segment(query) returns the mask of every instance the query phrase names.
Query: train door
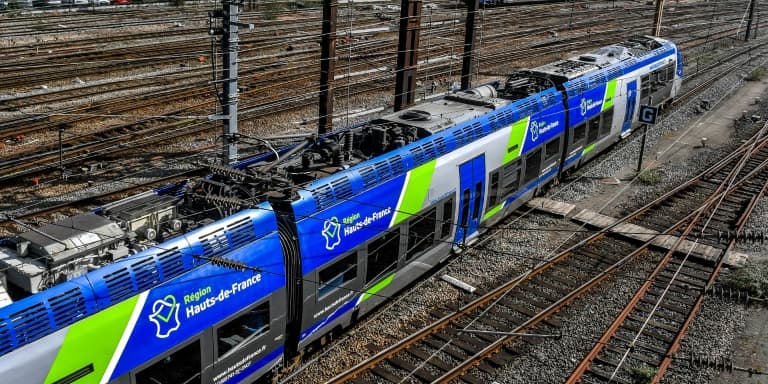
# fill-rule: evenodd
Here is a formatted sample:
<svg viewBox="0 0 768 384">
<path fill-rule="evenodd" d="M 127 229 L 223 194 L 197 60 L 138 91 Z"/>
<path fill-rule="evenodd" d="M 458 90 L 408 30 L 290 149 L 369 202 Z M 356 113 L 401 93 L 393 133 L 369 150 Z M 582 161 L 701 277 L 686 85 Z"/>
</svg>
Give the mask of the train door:
<svg viewBox="0 0 768 384">
<path fill-rule="evenodd" d="M 485 167 L 485 163 L 484 154 L 464 163 L 459 166 L 460 180 L 459 203 L 459 213 L 457 230 L 455 239 L 456 243 L 463 243 L 470 238 L 477 235 L 481 214 L 483 195 L 484 191 Z"/>
<path fill-rule="evenodd" d="M 626 136 L 631 130 L 632 126 L 632 122 L 635 110 L 635 107 L 637 99 L 637 80 L 632 80 L 627 83 L 627 95 L 624 121 L 622 125 L 621 134 L 622 137 Z"/>
</svg>

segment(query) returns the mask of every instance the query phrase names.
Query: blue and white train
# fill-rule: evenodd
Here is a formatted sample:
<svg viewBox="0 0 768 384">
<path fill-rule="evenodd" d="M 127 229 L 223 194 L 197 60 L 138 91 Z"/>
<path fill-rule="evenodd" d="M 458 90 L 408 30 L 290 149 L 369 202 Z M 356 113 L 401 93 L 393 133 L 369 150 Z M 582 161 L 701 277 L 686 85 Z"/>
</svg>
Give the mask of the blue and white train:
<svg viewBox="0 0 768 384">
<path fill-rule="evenodd" d="M 665 105 L 679 92 L 682 79 L 682 58 L 675 44 L 656 37 L 640 37 L 533 69 L 515 72 L 502 81 L 455 93 L 302 144 L 277 154 L 269 154 L 228 167 L 214 166 L 210 176 L 152 191 L 0 241 L 0 265 L 12 295 L 25 297 L 0 309 L 0 377 L 7 383 L 245 383 L 264 377 L 334 330 L 341 330 L 462 248 L 546 186 L 630 133 L 637 125 L 640 104 Z"/>
</svg>

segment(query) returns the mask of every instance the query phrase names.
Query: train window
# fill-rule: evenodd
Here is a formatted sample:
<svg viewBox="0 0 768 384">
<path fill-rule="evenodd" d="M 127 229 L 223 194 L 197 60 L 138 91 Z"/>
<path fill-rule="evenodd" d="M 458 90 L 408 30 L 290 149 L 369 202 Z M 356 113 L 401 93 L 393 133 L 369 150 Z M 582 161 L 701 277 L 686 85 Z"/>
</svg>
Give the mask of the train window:
<svg viewBox="0 0 768 384">
<path fill-rule="evenodd" d="M 650 94 L 650 77 L 649 75 L 645 75 L 641 77 L 641 100 L 646 100 L 646 99 Z"/>
<path fill-rule="evenodd" d="M 520 178 L 521 172 L 520 160 L 516 160 L 506 165 L 505 165 L 502 171 L 503 172 L 502 181 L 502 189 L 503 191 L 502 196 L 507 196 L 517 191 L 519 187 Z"/>
<path fill-rule="evenodd" d="M 475 193 L 475 197 L 473 211 L 473 218 L 474 220 L 478 219 L 480 211 L 481 204 L 482 198 L 481 200 L 483 186 L 482 182 L 477 182 L 479 183 L 476 183 Z"/>
<path fill-rule="evenodd" d="M 500 172 L 501 171 L 497 170 L 490 174 L 490 184 L 488 204 L 488 208 L 495 206 L 498 199 L 499 187 L 499 182 Z"/>
<path fill-rule="evenodd" d="M 524 185 L 531 181 L 537 178 L 540 172 L 541 164 L 541 150 L 540 148 L 535 151 L 531 153 L 526 156 L 525 174 Z"/>
<path fill-rule="evenodd" d="M 366 283 L 377 280 L 389 272 L 395 270 L 397 266 L 400 242 L 400 227 L 388 232 L 370 243 L 367 248 L 367 262 Z"/>
<path fill-rule="evenodd" d="M 435 238 L 437 215 L 437 209 L 433 207 L 428 211 L 418 216 L 414 216 L 411 220 L 408 226 L 408 243 L 406 255 L 406 260 L 410 260 L 415 256 L 423 252 L 434 244 Z"/>
<path fill-rule="evenodd" d="M 587 143 L 592 143 L 596 141 L 598 137 L 599 132 L 600 116 L 596 116 L 588 121 L 587 138 Z"/>
<path fill-rule="evenodd" d="M 451 198 L 443 203 L 442 212 L 442 221 L 440 235 L 441 238 L 445 238 L 450 235 L 453 224 L 452 222 L 453 214 L 453 198 Z"/>
<path fill-rule="evenodd" d="M 468 222 L 469 207 L 470 201 L 470 197 L 471 193 L 469 188 L 466 188 L 463 192 L 461 212 L 460 213 L 461 219 L 460 223 L 461 227 L 466 227 Z"/>
<path fill-rule="evenodd" d="M 573 129 L 573 138 L 572 143 L 577 143 L 583 140 L 586 136 L 586 125 L 584 124 L 580 124 Z"/>
<path fill-rule="evenodd" d="M 251 309 L 225 324 L 217 329 L 218 353 L 219 358 L 229 351 L 269 331 L 270 322 L 269 309 L 269 302 L 267 301 Z"/>
<path fill-rule="evenodd" d="M 201 383 L 201 353 L 200 340 L 197 340 L 192 343 L 164 357 L 150 366 L 138 372 L 135 376 L 136 384 L 175 384 L 179 383 L 192 384 L 197 384 Z"/>
<path fill-rule="evenodd" d="M 600 129 L 599 137 L 602 138 L 608 136 L 611 130 L 613 121 L 613 116 L 614 110 L 612 106 L 611 108 L 603 112 L 601 116 Z"/>
<path fill-rule="evenodd" d="M 670 82 L 674 80 L 675 72 L 675 66 L 672 64 L 671 64 L 666 67 L 666 77 L 668 82 Z"/>
<path fill-rule="evenodd" d="M 318 275 L 319 279 L 318 286 L 318 296 L 322 297 L 357 277 L 357 253 L 353 252 L 320 271 Z"/>
<path fill-rule="evenodd" d="M 560 137 L 556 137 L 556 138 L 548 142 L 545 147 L 545 158 L 547 159 L 551 159 L 560 155 Z"/>
</svg>

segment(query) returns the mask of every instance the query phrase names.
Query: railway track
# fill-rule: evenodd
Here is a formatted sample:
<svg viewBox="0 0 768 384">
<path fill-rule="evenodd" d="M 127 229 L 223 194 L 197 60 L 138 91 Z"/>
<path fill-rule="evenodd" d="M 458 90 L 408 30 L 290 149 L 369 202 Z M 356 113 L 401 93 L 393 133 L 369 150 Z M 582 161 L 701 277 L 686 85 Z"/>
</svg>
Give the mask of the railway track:
<svg viewBox="0 0 768 384">
<path fill-rule="evenodd" d="M 567 383 L 589 382 L 594 383 L 607 382 L 631 384 L 634 372 L 639 368 L 650 369 L 655 373 L 651 382 L 659 382 L 674 359 L 687 330 L 698 311 L 707 291 L 711 290 L 730 250 L 734 249 L 735 239 L 730 239 L 725 246 L 701 235 L 708 233 L 729 232 L 737 233 L 742 230 L 750 214 L 768 186 L 768 150 L 765 136 L 768 129 L 768 123 L 750 144 L 744 155 L 731 159 L 732 169 L 723 168 L 701 178 L 699 188 L 713 191 L 707 201 L 687 224 L 679 229 L 681 238 L 693 237 L 696 244 L 707 243 L 720 249 L 719 257 L 712 262 L 704 262 L 690 257 L 690 251 L 681 246 L 680 240 L 665 256 L 588 354 L 569 377 Z"/>
<path fill-rule="evenodd" d="M 484 374 L 492 374 L 499 367 L 523 353 L 525 344 L 538 337 L 559 337 L 558 329 L 563 319 L 558 318 L 558 312 L 606 279 L 620 272 L 623 265 L 656 247 L 660 235 L 682 235 L 678 239 L 683 239 L 696 227 L 692 224 L 717 201 L 725 201 L 730 210 L 740 210 L 731 224 L 740 225 L 761 193 L 768 179 L 767 126 L 760 133 L 725 159 L 693 179 L 642 208 L 570 247 L 552 258 L 541 262 L 534 268 L 486 293 L 462 307 L 433 313 L 434 322 L 334 378 L 329 382 L 450 382 L 456 380 L 479 384 Z M 633 224 L 658 231 L 639 247 L 621 236 L 608 235 L 621 224 Z M 692 266 L 685 280 L 697 287 L 695 277 L 706 267 Z M 671 249 L 691 245 L 677 239 Z M 665 260 L 679 254 L 669 251 Z"/>
<path fill-rule="evenodd" d="M 185 136 L 210 130 L 210 125 L 203 120 L 170 118 L 170 122 L 163 123 L 156 118 L 146 118 L 135 122 L 114 125 L 93 134 L 69 135 L 62 141 L 64 156 L 60 163 L 59 158 L 58 143 L 52 142 L 47 145 L 39 145 L 34 148 L 35 153 L 21 156 L 0 162 L 0 181 L 8 181 L 31 176 L 37 173 L 58 169 L 60 165 L 69 166 L 98 158 L 106 154 L 121 153 L 147 144 L 173 140 Z M 315 99 L 312 94 L 295 96 L 292 103 L 285 104 L 284 97 L 266 100 L 254 106 L 242 105 L 242 111 L 246 116 L 275 114 L 289 110 L 297 105 L 311 105 Z M 191 99 L 200 91 L 190 85 L 183 88 L 165 90 L 154 96 L 167 100 Z M 131 103 L 116 102 L 100 106 L 103 112 L 112 114 L 130 111 L 138 106 Z M 702 91 L 711 83 L 735 68 L 736 63 L 688 92 L 680 98 L 685 99 Z M 358 87 L 353 94 L 375 92 L 385 86 L 377 83 L 369 83 L 362 87 Z M 12 131 L 19 134 L 46 127 L 49 123 L 47 119 L 25 127 L 23 131 Z M 258 86 L 243 91 L 243 98 L 256 99 L 262 91 Z M 547 48 L 535 48 L 533 49 L 521 49 L 518 55 L 542 55 Z M 65 117 L 58 120 L 60 124 L 72 124 L 83 117 L 78 116 L 77 111 L 72 111 L 75 116 Z M 720 64 L 732 60 L 745 50 L 741 50 L 718 60 Z M 191 112 L 185 109 L 181 109 L 168 112 L 169 118 Z M 766 45 L 762 43 L 745 49 L 754 50 Z M 210 106 L 209 102 L 199 104 L 199 109 Z M 151 103 L 151 100 L 138 100 L 137 103 Z M 579 39 L 570 39 L 568 44 L 575 44 Z M 607 36 L 595 42 L 600 42 L 611 38 Z M 100 109 L 91 109 L 94 113 Z M 749 62 L 743 60 L 742 65 Z"/>
<path fill-rule="evenodd" d="M 186 136 L 210 133 L 212 125 L 199 119 L 178 119 L 179 116 L 209 113 L 213 100 L 201 101 L 207 91 L 201 82 L 195 83 L 195 73 L 183 72 L 176 80 L 166 79 L 162 90 L 141 97 L 108 99 L 81 107 L 67 107 L 50 112 L 61 116 L 32 115 L 13 121 L 4 122 L 0 131 L 14 137 L 36 131 L 43 133 L 61 124 L 72 126 L 88 125 L 87 129 L 75 129 L 76 134 L 64 135 L 64 165 L 70 167 L 107 157 L 123 156 L 138 148 L 170 142 Z M 285 52 L 284 60 L 279 58 L 272 69 L 262 63 L 251 71 L 243 70 L 244 89 L 241 96 L 243 117 L 260 119 L 313 105 L 317 98 L 305 91 L 305 85 L 309 78 L 299 74 L 306 69 L 299 65 L 293 65 L 288 68 L 284 63 L 289 60 L 307 61 L 317 53 L 315 49 L 293 53 Z M 23 146 L 13 150 L 14 156 L 0 163 L 3 182 L 10 182 L 57 171 L 59 166 L 58 141 L 46 139 L 33 146 Z M 530 38 L 510 53 L 508 46 L 501 51 L 494 51 L 498 45 L 486 40 L 483 59 L 484 63 L 502 65 L 502 60 L 527 60 L 573 49 L 578 46 L 583 48 L 584 36 L 580 34 L 565 35 L 543 44 Z M 391 76 L 378 74 L 366 78 L 374 81 L 347 79 L 338 82 L 337 97 L 365 97 L 390 90 Z M 187 107 L 162 111 L 171 119 L 152 117 L 98 129 L 99 115 L 119 115 L 154 107 L 158 100 L 170 105 L 177 101 L 187 101 Z M 548 19 L 561 20 L 537 7 L 538 11 L 507 10 L 497 11 L 498 15 L 517 15 L 521 17 L 537 17 L 545 26 L 525 29 L 526 33 L 545 34 L 550 26 L 546 25 Z M 577 21 L 566 27 L 576 30 L 590 28 L 590 17 L 599 17 L 603 10 L 585 9 L 571 12 Z M 420 67 L 419 78 L 451 73 L 454 62 L 426 64 Z M 589 35 L 589 44 L 596 45 L 615 40 L 618 34 L 630 34 L 633 27 L 627 31 L 619 32 L 615 30 L 597 31 Z M 358 52 L 364 56 L 380 51 L 394 43 L 383 41 L 373 40 L 368 42 L 366 50 Z M 260 43 L 254 43 L 251 48 L 280 45 L 276 36 L 265 36 Z M 61 92 L 39 99 L 41 103 L 66 101 L 66 93 Z M 494 37 L 522 38 L 518 31 L 498 29 Z M 441 36 L 452 36 L 454 26 L 442 25 L 431 30 Z M 724 17 L 734 13 L 722 6 L 718 11 L 706 14 Z M 274 90 L 270 84 L 275 81 L 296 91 Z M 128 90 L 132 84 L 117 81 L 117 89 Z M 693 17 L 685 26 L 686 30 L 698 27 Z M 86 98 L 95 95 L 84 91 L 77 97 Z M 488 21 L 483 28 L 491 28 L 499 23 Z M 434 44 L 433 50 L 445 49 L 445 45 Z M 706 39 L 699 39 L 698 44 L 712 40 L 710 33 Z M 343 81 L 347 81 L 353 90 L 348 93 Z M 719 33 L 726 35 L 732 34 L 732 28 Z M 450 12 L 440 16 L 451 21 Z M 205 72 L 205 66 L 190 71 Z M 17 102 L 33 103 L 31 98 Z M 442 20 L 434 17 L 435 26 Z M 647 13 L 648 9 L 641 9 L 636 12 Z M 643 24 L 636 21 L 638 28 Z M 14 102 L 8 99 L 6 105 Z M 365 59 L 360 62 L 365 67 Z"/>
</svg>

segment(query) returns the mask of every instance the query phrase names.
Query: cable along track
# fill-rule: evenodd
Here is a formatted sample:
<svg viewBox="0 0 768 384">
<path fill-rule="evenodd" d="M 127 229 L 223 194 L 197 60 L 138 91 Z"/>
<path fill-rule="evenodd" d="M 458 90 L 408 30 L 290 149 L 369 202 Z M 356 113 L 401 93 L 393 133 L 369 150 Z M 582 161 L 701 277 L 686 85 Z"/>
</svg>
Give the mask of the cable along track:
<svg viewBox="0 0 768 384">
<path fill-rule="evenodd" d="M 667 300 L 658 305 L 665 317 L 637 324 L 638 313 L 628 313 L 630 321 L 616 320 L 620 324 L 627 324 L 623 331 L 646 328 L 648 335 L 661 336 L 659 340 L 635 343 L 634 351 L 646 351 L 639 346 L 649 344 L 647 351 L 656 351 L 654 356 L 638 356 L 638 360 L 661 365 L 674 353 L 683 331 L 696 311 L 683 307 L 698 306 L 705 288 L 710 286 L 723 261 L 724 248 L 715 241 L 707 241 L 715 246 L 698 245 L 696 253 L 717 254 L 716 263 L 694 258 L 687 249 L 695 242 L 684 240 L 686 236 L 717 226 L 716 230 L 740 230 L 764 189 L 768 176 L 767 124 L 758 134 L 720 162 L 661 197 L 536 266 L 532 269 L 448 313 L 430 312 L 437 320 L 335 377 L 329 383 L 351 382 L 360 383 L 389 382 L 452 382 L 483 383 L 485 377 L 523 352 L 524 343 L 535 343 L 539 337 L 557 337 L 563 320 L 556 317 L 560 310 L 617 272 L 628 262 L 652 249 L 661 238 L 679 252 L 669 251 L 648 280 L 648 296 L 633 300 L 642 305 L 655 305 L 662 290 Z M 652 225 L 659 234 L 650 234 L 641 246 L 619 234 L 619 224 Z"/>
<path fill-rule="evenodd" d="M 701 182 L 702 186 L 713 188 L 709 198 L 685 225 L 678 228 L 680 239 L 691 237 L 694 244 L 709 243 L 721 250 L 719 257 L 713 262 L 704 262 L 691 258 L 690 247 L 681 247 L 682 241 L 678 240 L 635 294 L 624 309 L 616 318 L 593 348 L 572 373 L 566 383 L 593 382 L 629 383 L 633 383 L 633 372 L 640 369 L 655 373 L 651 382 L 659 382 L 672 362 L 689 325 L 693 320 L 703 301 L 705 292 L 711 290 L 719 272 L 726 260 L 727 254 L 735 244 L 734 238 L 724 245 L 715 243 L 710 236 L 705 235 L 726 231 L 737 233 L 741 231 L 758 200 L 762 197 L 768 184 L 768 123 L 758 134 L 742 148 L 746 148 L 739 157 L 731 156 L 729 167 L 718 169 Z"/>
</svg>

